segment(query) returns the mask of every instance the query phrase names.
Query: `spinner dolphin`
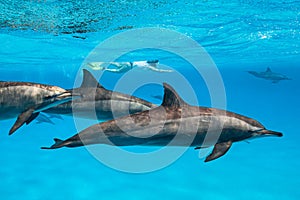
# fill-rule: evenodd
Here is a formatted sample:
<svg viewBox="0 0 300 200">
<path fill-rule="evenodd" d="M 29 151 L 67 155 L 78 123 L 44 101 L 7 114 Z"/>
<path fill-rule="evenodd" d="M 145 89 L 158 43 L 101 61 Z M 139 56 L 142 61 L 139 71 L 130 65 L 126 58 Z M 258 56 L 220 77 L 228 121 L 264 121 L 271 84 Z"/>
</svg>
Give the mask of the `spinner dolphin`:
<svg viewBox="0 0 300 200">
<path fill-rule="evenodd" d="M 228 111 L 211 108 L 192 106 L 183 101 L 173 88 L 167 84 L 164 84 L 164 97 L 161 106 L 152 109 L 105 122 L 94 125 L 65 140 L 55 139 L 55 144 L 50 147 L 41 147 L 44 149 L 54 149 L 64 147 L 76 147 L 94 144 L 104 144 L 120 146 L 129 146 L 133 145 L 150 146 L 164 146 L 168 145 L 179 146 L 192 146 L 196 149 L 209 147 L 203 143 L 209 129 L 211 129 L 210 134 L 215 134 L 217 141 L 213 144 L 214 148 L 211 154 L 206 157 L 205 162 L 219 158 L 229 150 L 233 143 L 253 138 L 265 136 L 276 136 L 281 137 L 283 133 L 268 130 L 260 123 L 253 119 Z M 222 128 L 218 124 L 223 124 Z M 176 141 L 172 141 L 176 137 Z"/>
<path fill-rule="evenodd" d="M 96 117 L 100 120 L 111 120 L 111 119 L 142 111 L 148 110 L 152 108 L 157 106 L 149 102 L 139 98 L 129 95 L 118 92 L 112 91 L 105 88 L 98 82 L 88 70 L 83 69 L 83 79 L 82 83 L 80 87 L 67 90 L 71 93 L 80 94 L 81 98 L 76 99 L 73 101 L 67 102 L 51 108 L 44 112 L 51 113 L 69 115 L 73 115 L 73 114 L 77 117 L 88 118 L 92 119 Z"/>
</svg>

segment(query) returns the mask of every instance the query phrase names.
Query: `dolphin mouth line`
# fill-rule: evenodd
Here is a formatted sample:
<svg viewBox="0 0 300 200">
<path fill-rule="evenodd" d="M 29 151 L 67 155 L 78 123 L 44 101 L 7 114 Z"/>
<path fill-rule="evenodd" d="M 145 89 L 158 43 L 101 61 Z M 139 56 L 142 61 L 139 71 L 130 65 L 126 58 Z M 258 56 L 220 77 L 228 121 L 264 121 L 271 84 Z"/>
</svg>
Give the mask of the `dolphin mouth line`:
<svg viewBox="0 0 300 200">
<path fill-rule="evenodd" d="M 274 131 L 265 129 L 262 129 L 257 131 L 259 134 L 266 135 L 272 135 L 280 137 L 281 137 L 284 135 L 280 132 Z"/>
</svg>

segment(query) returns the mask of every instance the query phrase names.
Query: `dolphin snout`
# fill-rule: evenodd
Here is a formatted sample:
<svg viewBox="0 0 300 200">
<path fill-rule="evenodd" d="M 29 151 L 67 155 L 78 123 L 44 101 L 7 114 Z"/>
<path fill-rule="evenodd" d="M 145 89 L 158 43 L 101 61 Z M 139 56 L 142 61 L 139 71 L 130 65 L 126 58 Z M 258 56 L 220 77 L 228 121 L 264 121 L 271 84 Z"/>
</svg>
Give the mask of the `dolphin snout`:
<svg viewBox="0 0 300 200">
<path fill-rule="evenodd" d="M 284 135 L 280 132 L 278 132 L 264 129 L 258 132 L 262 135 L 272 135 L 280 137 L 281 137 Z"/>
</svg>

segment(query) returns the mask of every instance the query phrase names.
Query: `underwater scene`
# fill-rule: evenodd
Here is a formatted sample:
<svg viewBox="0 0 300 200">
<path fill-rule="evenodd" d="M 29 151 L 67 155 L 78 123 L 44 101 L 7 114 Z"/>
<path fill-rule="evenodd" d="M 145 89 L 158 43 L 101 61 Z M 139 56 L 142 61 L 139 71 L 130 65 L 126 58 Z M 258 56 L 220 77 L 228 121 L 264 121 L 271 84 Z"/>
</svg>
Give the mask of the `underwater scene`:
<svg viewBox="0 0 300 200">
<path fill-rule="evenodd" d="M 300 200 L 300 156 L 298 128 L 300 121 L 300 0 L 235 0 L 231 1 L 213 0 L 7 0 L 0 2 L 0 117 L 1 121 L 0 148 L 0 199 L 10 200 L 21 199 L 35 200 L 42 199 L 73 199 L 77 200 L 112 199 L 205 199 L 233 200 L 237 199 Z"/>
</svg>

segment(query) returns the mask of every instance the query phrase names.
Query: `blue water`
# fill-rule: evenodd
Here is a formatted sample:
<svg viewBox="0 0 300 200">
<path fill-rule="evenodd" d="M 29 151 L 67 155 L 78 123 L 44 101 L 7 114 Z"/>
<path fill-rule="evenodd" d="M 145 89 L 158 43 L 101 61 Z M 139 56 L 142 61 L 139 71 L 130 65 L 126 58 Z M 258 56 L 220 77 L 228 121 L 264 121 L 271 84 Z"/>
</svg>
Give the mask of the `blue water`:
<svg viewBox="0 0 300 200">
<path fill-rule="evenodd" d="M 300 1 L 295 0 L 279 1 L 272 0 L 254 1 L 187 1 L 149 0 L 135 1 L 97 1 L 93 0 L 73 1 L 52 0 L 40 1 L 25 1 L 9 0 L 0 2 L 0 42 L 0 79 L 4 81 L 28 81 L 56 85 L 66 88 L 73 88 L 76 75 L 85 59 L 99 43 L 113 35 L 137 28 L 151 27 L 166 28 L 188 36 L 202 45 L 212 58 L 221 74 L 225 86 L 227 109 L 256 119 L 270 129 L 283 132 L 284 138 L 264 138 L 243 142 L 235 143 L 226 155 L 209 163 L 204 163 L 193 148 L 188 149 L 177 161 L 165 168 L 154 172 L 142 174 L 125 173 L 109 168 L 97 160 L 84 148 L 65 148 L 53 151 L 40 150 L 40 146 L 51 146 L 53 138 L 68 138 L 77 132 L 72 117 L 64 117 L 64 120 L 54 119 L 55 125 L 33 123 L 23 127 L 12 136 L 8 136 L 8 131 L 15 119 L 1 121 L 0 148 L 0 199 L 8 199 L 180 199 L 281 199 L 296 200 L 300 199 L 299 187 L 300 183 L 300 159 L 298 128 L 299 123 L 300 81 Z M 205 82 L 195 74 L 184 60 L 168 53 L 143 50 L 123 58 L 136 59 L 159 59 L 161 63 L 171 66 L 187 77 L 196 92 L 200 105 L 211 106 L 211 102 Z M 293 79 L 274 84 L 267 80 L 259 79 L 246 72 L 250 70 L 263 71 L 268 67 Z M 139 89 L 135 95 L 158 104 L 160 100 L 151 97 L 152 94 L 162 94 L 161 86 L 154 84 Z M 100 81 L 107 89 L 112 89 L 122 75 L 106 73 Z M 196 103 L 186 97 L 184 88 L 179 88 L 178 92 L 191 104 Z M 157 73 L 145 71 L 152 78 L 161 76 Z M 139 151 L 139 146 L 134 151 Z"/>
</svg>

